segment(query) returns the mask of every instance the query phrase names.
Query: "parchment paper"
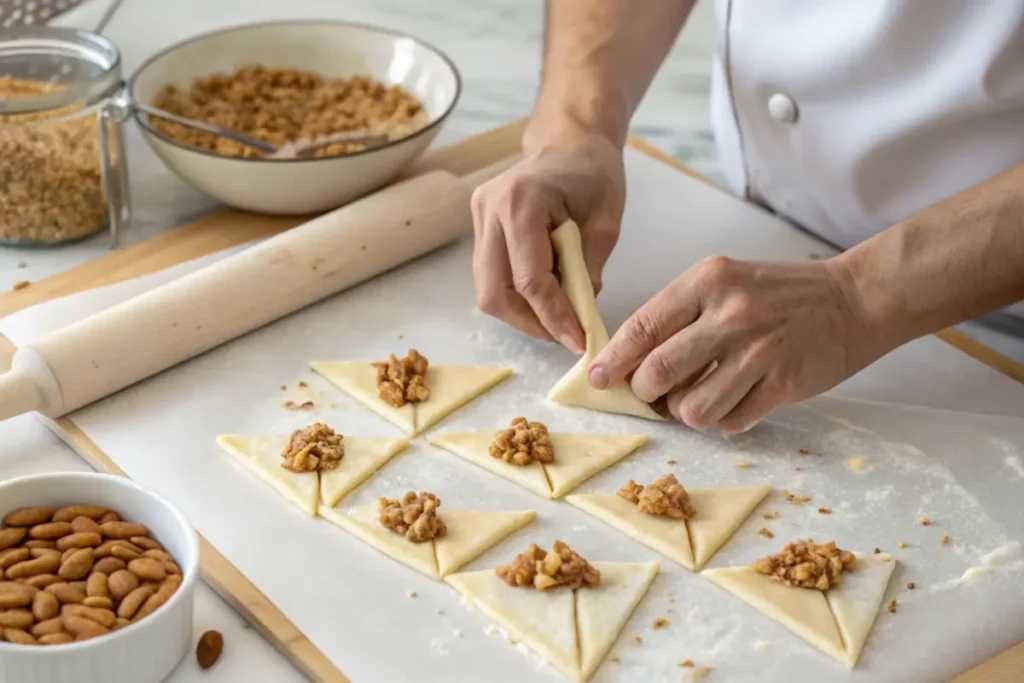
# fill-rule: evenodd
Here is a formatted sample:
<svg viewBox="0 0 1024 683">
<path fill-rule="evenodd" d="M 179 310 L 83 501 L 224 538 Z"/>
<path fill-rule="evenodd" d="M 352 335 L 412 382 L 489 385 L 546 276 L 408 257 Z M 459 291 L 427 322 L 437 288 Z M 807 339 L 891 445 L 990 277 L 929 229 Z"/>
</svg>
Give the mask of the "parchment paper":
<svg viewBox="0 0 1024 683">
<path fill-rule="evenodd" d="M 933 338 L 920 340 L 888 356 L 826 397 L 782 412 L 747 435 L 730 440 L 680 427 L 550 405 L 542 397 L 574 360 L 567 351 L 522 336 L 474 312 L 468 242 L 443 250 L 225 346 L 72 415 L 77 424 L 134 479 L 169 496 L 219 549 L 257 585 L 355 682 L 414 680 L 481 681 L 564 680 L 536 657 L 510 645 L 484 616 L 464 605 L 453 591 L 398 565 L 323 520 L 309 520 L 216 448 L 214 437 L 222 432 L 285 433 L 319 418 L 350 434 L 391 435 L 398 431 L 306 371 L 309 359 L 374 359 L 415 346 L 433 362 L 509 365 L 517 376 L 440 424 L 434 430 L 497 428 L 519 414 L 547 423 L 551 430 L 651 434 L 649 446 L 579 487 L 578 492 L 611 491 L 629 477 L 643 482 L 670 470 L 691 487 L 769 482 L 777 489 L 709 566 L 747 563 L 797 537 L 833 539 L 850 550 L 892 552 L 900 562 L 886 599 L 899 599 L 897 614 L 881 613 L 859 666 L 852 672 L 723 592 L 565 503 L 546 501 L 419 440 L 341 503 L 355 506 L 411 488 L 433 490 L 451 508 L 538 509 L 538 520 L 467 567 L 474 570 L 505 562 L 531 542 L 565 541 L 593 560 L 661 560 L 663 572 L 612 650 L 622 663 L 606 662 L 594 680 L 678 681 L 686 673 L 677 666 L 684 658 L 712 666 L 717 681 L 939 681 L 1024 638 L 1024 559 L 1019 548 L 1024 532 L 1024 387 Z M 690 263 L 713 252 L 748 258 L 796 259 L 827 252 L 818 242 L 766 214 L 632 151 L 626 156 L 630 195 L 622 240 L 610 264 L 600 306 L 610 329 Z M 17 314 L 0 326 L 17 344 L 66 322 L 74 307 L 64 302 Z M 318 403 L 312 412 L 286 412 L 280 403 L 299 397 Z M 783 490 L 814 498 L 804 506 L 787 505 Z M 669 628 L 653 630 L 653 619 L 668 618 Z M 850 458 L 863 459 L 866 470 L 850 469 Z M 771 541 L 756 533 L 762 526 L 776 533 Z M 884 405 L 848 399 L 868 399 L 908 405 Z M 766 510 L 780 513 L 774 521 L 761 519 Z"/>
</svg>

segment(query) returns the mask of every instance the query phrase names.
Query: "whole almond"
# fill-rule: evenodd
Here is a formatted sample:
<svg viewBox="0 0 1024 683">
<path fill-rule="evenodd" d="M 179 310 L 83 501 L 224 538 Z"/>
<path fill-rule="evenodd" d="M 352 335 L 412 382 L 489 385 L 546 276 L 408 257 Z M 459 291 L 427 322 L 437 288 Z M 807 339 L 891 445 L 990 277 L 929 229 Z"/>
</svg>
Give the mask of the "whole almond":
<svg viewBox="0 0 1024 683">
<path fill-rule="evenodd" d="M 112 546 L 110 553 L 113 557 L 123 560 L 127 562 L 141 557 L 141 554 L 123 545 L 118 545 Z"/>
<path fill-rule="evenodd" d="M 55 512 L 50 508 L 44 507 L 28 507 L 14 510 L 6 514 L 3 518 L 3 523 L 8 526 L 13 526 L 28 527 L 44 523 L 50 520 Z"/>
<path fill-rule="evenodd" d="M 203 633 L 198 642 L 196 652 L 197 662 L 202 669 L 209 669 L 219 658 L 223 651 L 224 642 L 221 634 L 217 631 L 212 630 Z"/>
<path fill-rule="evenodd" d="M 36 549 L 40 548 L 49 549 L 56 549 L 56 544 L 54 540 L 36 539 L 31 539 L 23 543 L 22 547 L 30 549 Z"/>
<path fill-rule="evenodd" d="M 98 572 L 94 570 L 89 576 L 87 580 L 87 585 L 86 592 L 88 597 L 109 597 L 108 580 L 108 576 L 104 573 Z"/>
<path fill-rule="evenodd" d="M 73 580 L 80 579 L 86 576 L 92 567 L 94 560 L 94 552 L 92 548 L 83 548 L 76 551 L 59 566 L 58 575 L 65 580 Z"/>
<path fill-rule="evenodd" d="M 4 628 L 3 633 L 4 639 L 11 643 L 25 645 L 36 645 L 37 643 L 36 639 L 24 630 L 11 628 Z"/>
<path fill-rule="evenodd" d="M 28 530 L 30 538 L 38 539 L 55 540 L 71 533 L 71 526 L 69 522 L 51 522 L 34 525 Z"/>
<path fill-rule="evenodd" d="M 97 608 L 71 604 L 73 605 L 64 605 L 61 609 L 61 613 L 65 620 L 70 616 L 80 617 L 89 619 L 108 628 L 113 625 L 115 618 L 113 611 L 107 608 Z"/>
<path fill-rule="evenodd" d="M 144 581 L 162 582 L 166 576 L 166 571 L 162 562 L 155 559 L 142 557 L 144 558 L 134 559 L 128 563 L 128 570 L 135 574 L 140 579 Z"/>
<path fill-rule="evenodd" d="M 111 598 L 107 597 L 87 597 L 82 603 L 84 606 L 110 610 L 113 609 L 114 604 Z"/>
<path fill-rule="evenodd" d="M 61 582 L 63 580 L 58 576 L 51 573 L 44 574 L 39 574 L 27 579 L 18 579 L 28 585 L 32 586 L 41 590 L 50 585 Z"/>
<path fill-rule="evenodd" d="M 0 529 L 0 550 L 4 550 L 13 546 L 21 542 L 28 533 L 26 529 L 22 527 L 9 527 Z"/>
<path fill-rule="evenodd" d="M 100 530 L 104 537 L 111 539 L 122 539 L 126 540 L 136 536 L 148 536 L 148 529 L 143 525 L 120 521 L 104 523 L 100 525 Z"/>
<path fill-rule="evenodd" d="M 62 564 L 68 560 L 73 554 L 79 550 L 78 548 L 71 548 L 64 551 L 60 556 Z"/>
<path fill-rule="evenodd" d="M 43 636 L 38 639 L 38 643 L 41 645 L 53 645 L 66 644 L 74 642 L 74 637 L 69 634 L 62 631 Z"/>
<path fill-rule="evenodd" d="M 120 617 L 116 617 L 112 630 L 118 630 L 127 626 L 131 623 L 129 620 Z"/>
<path fill-rule="evenodd" d="M 72 505 L 60 509 L 55 512 L 53 516 L 53 521 L 58 522 L 70 522 L 79 517 L 85 517 L 94 520 L 98 520 L 110 511 L 102 506 L 90 505 Z"/>
<path fill-rule="evenodd" d="M 39 547 L 39 548 L 30 548 L 30 554 L 32 558 L 37 558 L 51 556 L 61 558 L 62 552 L 54 548 Z"/>
<path fill-rule="evenodd" d="M 165 571 L 169 574 L 181 575 L 182 573 L 181 569 L 174 561 L 164 562 Z"/>
<path fill-rule="evenodd" d="M 39 591 L 34 595 L 32 605 L 32 613 L 37 621 L 41 622 L 52 619 L 60 614 L 60 605 L 58 599 L 51 593 L 44 591 Z"/>
<path fill-rule="evenodd" d="M 34 596 L 38 589 L 27 585 L 10 581 L 0 581 L 0 609 L 5 609 L 25 607 L 31 604 Z"/>
<path fill-rule="evenodd" d="M 11 609 L 0 611 L 0 627 L 6 628 L 21 629 L 23 630 L 31 628 L 35 621 L 33 614 L 29 609 L 18 608 L 20 609 Z"/>
<path fill-rule="evenodd" d="M 79 516 L 71 521 L 72 531 L 74 533 L 94 533 L 99 534 L 99 524 L 90 518 L 83 516 Z"/>
<path fill-rule="evenodd" d="M 84 600 L 86 596 L 85 588 L 68 583 L 59 583 L 48 586 L 44 591 L 50 593 L 56 597 L 61 604 L 81 604 Z"/>
<path fill-rule="evenodd" d="M 109 511 L 97 520 L 101 525 L 105 523 L 112 522 L 116 522 L 121 521 L 121 519 L 117 512 Z"/>
<path fill-rule="evenodd" d="M 111 574 L 108 579 L 108 588 L 112 597 L 116 600 L 121 600 L 139 586 L 139 581 L 135 574 L 125 569 L 122 569 Z"/>
<path fill-rule="evenodd" d="M 100 533 L 89 531 L 78 532 L 67 535 L 57 541 L 56 545 L 58 550 L 65 551 L 69 549 L 91 547 L 95 548 L 103 542 Z"/>
<path fill-rule="evenodd" d="M 11 548 L 0 552 L 0 570 L 3 570 L 19 562 L 29 559 L 31 551 L 27 548 Z"/>
<path fill-rule="evenodd" d="M 160 549 L 149 549 L 142 552 L 142 557 L 155 559 L 164 562 L 172 560 L 171 556 L 166 552 Z"/>
<path fill-rule="evenodd" d="M 104 635 L 110 632 L 109 629 L 90 619 L 72 615 L 65 615 L 63 620 L 65 629 L 79 640 L 85 640 Z"/>
<path fill-rule="evenodd" d="M 40 574 L 54 573 L 60 565 L 60 559 L 59 555 L 53 554 L 48 554 L 36 558 L 18 563 L 10 567 L 6 571 L 6 575 L 8 579 L 28 578 Z"/>
<path fill-rule="evenodd" d="M 157 592 L 158 588 L 155 584 L 144 584 L 136 588 L 126 595 L 121 601 L 117 611 L 117 616 L 127 619 L 132 619 L 141 606 L 154 594 Z"/>
<path fill-rule="evenodd" d="M 181 577 L 172 575 L 168 577 L 160 586 L 156 593 L 149 597 L 139 610 L 135 614 L 131 621 L 135 622 L 138 621 L 153 613 L 167 602 L 180 586 L 182 582 Z"/>
<path fill-rule="evenodd" d="M 40 622 L 34 625 L 31 629 L 31 633 L 34 637 L 38 638 L 60 632 L 64 630 L 63 618 L 60 615 Z"/>
<path fill-rule="evenodd" d="M 145 550 L 163 550 L 161 544 L 150 538 L 143 536 L 134 536 L 129 539 L 133 544 Z"/>
<path fill-rule="evenodd" d="M 126 568 L 126 563 L 119 558 L 109 557 L 104 557 L 95 562 L 93 569 L 94 572 L 101 572 L 105 574 L 110 575 L 117 571 L 122 570 Z"/>
</svg>

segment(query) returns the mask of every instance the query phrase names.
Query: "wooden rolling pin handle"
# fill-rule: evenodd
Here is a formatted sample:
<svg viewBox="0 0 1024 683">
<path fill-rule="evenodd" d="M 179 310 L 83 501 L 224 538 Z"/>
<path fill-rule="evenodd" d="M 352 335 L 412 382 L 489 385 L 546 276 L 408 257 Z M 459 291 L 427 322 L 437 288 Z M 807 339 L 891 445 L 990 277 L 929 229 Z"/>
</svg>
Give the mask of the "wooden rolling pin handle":
<svg viewBox="0 0 1024 683">
<path fill-rule="evenodd" d="M 47 414 L 59 411 L 62 402 L 62 398 L 59 386 L 50 369 L 41 356 L 29 347 L 21 347 L 15 354 L 10 372 L 0 375 L 0 421 L 26 413 L 37 411 Z"/>
</svg>

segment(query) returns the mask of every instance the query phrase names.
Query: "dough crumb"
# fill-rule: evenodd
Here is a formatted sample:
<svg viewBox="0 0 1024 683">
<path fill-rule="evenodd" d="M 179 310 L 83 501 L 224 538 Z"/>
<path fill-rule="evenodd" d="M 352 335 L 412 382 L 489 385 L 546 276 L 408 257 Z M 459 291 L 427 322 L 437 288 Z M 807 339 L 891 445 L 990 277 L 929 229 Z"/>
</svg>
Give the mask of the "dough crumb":
<svg viewBox="0 0 1024 683">
<path fill-rule="evenodd" d="M 673 465 L 677 463 L 677 461 L 673 459 L 671 459 L 666 461 L 668 465 Z"/>
<path fill-rule="evenodd" d="M 897 547 L 901 549 L 906 548 L 906 543 L 904 542 L 900 541 L 896 543 Z"/>
<path fill-rule="evenodd" d="M 621 658 L 617 656 L 613 657 L 612 657 L 610 661 L 617 664 L 621 663 Z"/>
<path fill-rule="evenodd" d="M 767 538 L 774 538 L 774 533 L 766 528 L 761 528 L 758 532 L 758 534 Z"/>
<path fill-rule="evenodd" d="M 913 590 L 916 588 L 916 584 L 913 582 L 909 582 L 908 584 L 907 582 L 907 587 L 909 590 Z"/>
<path fill-rule="evenodd" d="M 419 595 L 418 594 L 415 590 L 410 590 L 406 593 L 409 598 L 415 598 Z"/>
<path fill-rule="evenodd" d="M 444 615 L 445 613 L 446 612 L 442 609 L 437 609 L 436 612 L 437 615 Z"/>
<path fill-rule="evenodd" d="M 686 659 L 678 664 L 678 667 L 688 668 L 696 666 L 695 665 L 692 659 Z"/>
<path fill-rule="evenodd" d="M 777 512 L 771 511 L 772 512 L 767 512 L 762 515 L 763 519 L 767 520 L 771 520 L 776 518 L 778 514 Z"/>
<path fill-rule="evenodd" d="M 398 334 L 397 337 L 398 340 L 404 340 L 404 335 L 402 334 Z"/>
<path fill-rule="evenodd" d="M 896 613 L 897 611 L 897 600 L 893 599 L 890 603 L 888 607 L 888 611 L 891 613 Z"/>
<path fill-rule="evenodd" d="M 640 636 L 636 636 L 634 637 L 636 645 L 640 645 L 642 644 L 642 640 Z"/>
<path fill-rule="evenodd" d="M 824 507 L 820 507 L 819 509 L 818 507 L 818 512 L 823 515 L 831 515 L 832 513 L 832 509 L 830 508 Z"/>
<path fill-rule="evenodd" d="M 281 385 L 280 388 L 281 391 L 285 391 L 287 390 L 287 386 L 285 385 Z"/>
<path fill-rule="evenodd" d="M 652 623 L 652 627 L 657 630 L 663 629 L 669 626 L 670 624 L 669 620 L 665 618 L 656 618 Z"/>
<path fill-rule="evenodd" d="M 944 535 L 941 539 L 941 543 L 944 545 L 949 545 L 951 541 L 950 537 L 948 535 Z"/>
<path fill-rule="evenodd" d="M 866 470 L 867 466 L 866 462 L 862 459 L 858 457 L 854 457 L 846 460 L 846 465 L 849 469 L 857 471 L 861 471 Z"/>
<path fill-rule="evenodd" d="M 338 404 L 333 402 L 331 403 L 330 404 L 330 408 L 335 409 L 339 408 L 338 407 Z"/>
<path fill-rule="evenodd" d="M 744 460 L 740 460 L 734 465 L 738 468 L 742 468 L 745 469 L 755 467 L 754 463 Z"/>
<path fill-rule="evenodd" d="M 702 679 L 708 676 L 711 670 L 711 666 L 705 665 L 693 671 L 691 678 L 693 680 Z"/>
<path fill-rule="evenodd" d="M 17 262 L 16 267 L 19 269 L 24 269 L 28 267 L 28 264 L 22 261 L 18 261 L 20 262 Z"/>
</svg>

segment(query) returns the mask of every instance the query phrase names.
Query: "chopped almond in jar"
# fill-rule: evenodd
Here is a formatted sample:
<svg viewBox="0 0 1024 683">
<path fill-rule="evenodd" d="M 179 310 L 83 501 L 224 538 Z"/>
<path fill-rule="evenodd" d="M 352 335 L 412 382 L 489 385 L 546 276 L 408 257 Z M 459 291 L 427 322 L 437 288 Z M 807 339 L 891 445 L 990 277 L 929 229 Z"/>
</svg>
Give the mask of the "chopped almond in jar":
<svg viewBox="0 0 1024 683">
<path fill-rule="evenodd" d="M 765 528 L 761 528 L 758 532 L 759 534 L 767 538 L 774 538 L 774 533 L 769 530 L 770 529 Z"/>
<path fill-rule="evenodd" d="M 373 362 L 372 366 L 376 369 L 376 379 L 379 397 L 393 407 L 402 407 L 408 402 L 420 402 L 429 399 L 429 391 L 424 382 L 429 365 L 427 359 L 411 348 L 404 359 L 399 359 L 390 353 L 387 361 Z"/>
<path fill-rule="evenodd" d="M 652 623 L 652 627 L 657 630 L 663 629 L 669 626 L 670 624 L 669 620 L 662 618 L 656 618 Z"/>
<path fill-rule="evenodd" d="M 408 490 L 400 500 L 383 497 L 378 499 L 379 521 L 385 527 L 398 534 L 403 535 L 413 543 L 421 543 L 446 536 L 447 531 L 445 523 L 437 514 L 437 509 L 441 503 L 440 499 L 434 494 L 427 492 L 416 493 Z"/>
<path fill-rule="evenodd" d="M 513 419 L 510 427 L 498 435 L 489 448 L 489 452 L 492 457 L 517 466 L 527 466 L 536 461 L 543 463 L 554 463 L 554 457 L 553 446 L 546 426 L 538 422 L 529 422 L 524 416 Z"/>
<path fill-rule="evenodd" d="M 618 495 L 628 501 L 636 503 L 640 511 L 650 515 L 671 517 L 675 519 L 686 520 L 692 518 L 696 511 L 685 489 L 676 479 L 674 473 L 662 476 L 647 486 L 639 485 L 631 479 L 619 489 Z"/>
<path fill-rule="evenodd" d="M 693 680 L 701 679 L 707 677 L 711 670 L 711 666 L 705 665 L 693 671 L 691 678 Z"/>
<path fill-rule="evenodd" d="M 832 509 L 830 508 L 825 507 L 821 507 L 817 509 L 819 513 L 825 515 L 831 515 L 832 513 Z"/>
<path fill-rule="evenodd" d="M 792 505 L 799 505 L 809 502 L 813 499 L 808 496 L 800 496 L 792 493 L 788 491 L 785 491 L 785 495 L 788 502 Z"/>
<path fill-rule="evenodd" d="M 852 553 L 838 549 L 833 541 L 819 545 L 809 540 L 787 544 L 782 552 L 760 559 L 753 563 L 752 567 L 756 572 L 767 575 L 773 580 L 791 587 L 811 588 L 824 591 L 841 583 L 841 572 L 846 571 L 854 571 L 856 567 L 856 558 Z"/>
<path fill-rule="evenodd" d="M 585 587 L 597 587 L 600 583 L 600 573 L 578 554 L 560 541 L 555 541 L 551 551 L 545 551 L 534 544 L 530 545 L 526 552 L 516 556 L 511 565 L 497 567 L 495 571 L 497 577 L 514 587 L 532 587 L 542 591 L 562 586 L 574 589 Z"/>
<path fill-rule="evenodd" d="M 327 425 L 317 422 L 303 429 L 297 430 L 291 435 L 288 445 L 281 454 L 285 460 L 281 466 L 289 471 L 301 473 L 305 472 L 324 471 L 336 469 L 344 456 L 343 436 L 337 433 Z"/>
<path fill-rule="evenodd" d="M 778 514 L 779 513 L 772 511 L 774 512 L 767 512 L 762 515 L 763 519 L 767 520 L 771 520 L 776 518 Z"/>
</svg>

